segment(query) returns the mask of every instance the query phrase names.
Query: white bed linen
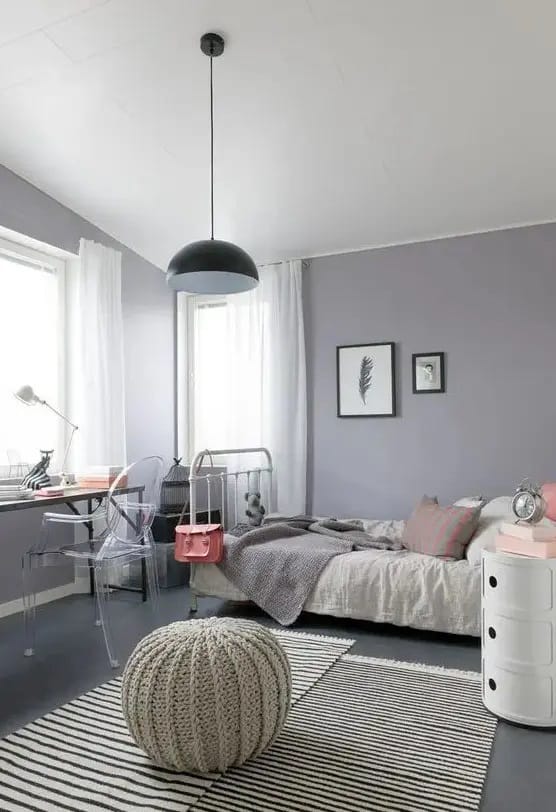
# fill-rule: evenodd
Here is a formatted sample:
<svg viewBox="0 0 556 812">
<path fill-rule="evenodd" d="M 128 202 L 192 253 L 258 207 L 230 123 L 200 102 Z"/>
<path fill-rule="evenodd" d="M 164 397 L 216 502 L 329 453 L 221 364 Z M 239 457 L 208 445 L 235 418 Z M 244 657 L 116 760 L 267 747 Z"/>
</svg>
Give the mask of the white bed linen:
<svg viewBox="0 0 556 812">
<path fill-rule="evenodd" d="M 415 553 L 366 550 L 336 556 L 327 564 L 304 607 L 306 611 L 339 617 L 346 617 L 464 635 L 480 636 L 480 607 L 481 573 L 480 567 L 470 566 L 467 560 L 447 561 Z M 232 601 L 247 601 L 246 596 L 229 581 L 214 564 L 195 566 L 193 585 L 195 592 L 200 595 L 213 596 Z"/>
</svg>

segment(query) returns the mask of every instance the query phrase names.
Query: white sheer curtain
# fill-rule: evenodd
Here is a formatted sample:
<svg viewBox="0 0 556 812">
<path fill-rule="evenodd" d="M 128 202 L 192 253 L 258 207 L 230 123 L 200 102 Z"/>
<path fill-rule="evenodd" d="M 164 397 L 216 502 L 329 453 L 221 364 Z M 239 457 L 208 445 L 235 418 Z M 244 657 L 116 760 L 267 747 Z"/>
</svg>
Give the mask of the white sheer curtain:
<svg viewBox="0 0 556 812">
<path fill-rule="evenodd" d="M 307 439 L 305 345 L 302 300 L 302 261 L 288 261 L 259 268 L 260 285 L 252 291 L 227 297 L 227 390 L 224 395 L 227 405 L 227 436 L 230 447 L 268 446 L 273 456 L 276 508 L 283 513 L 303 513 L 306 508 L 306 473 Z"/>
<path fill-rule="evenodd" d="M 69 380 L 69 417 L 80 427 L 75 436 L 71 459 L 72 470 L 79 472 L 91 465 L 117 464 L 123 466 L 126 462 L 123 333 L 121 290 L 121 253 L 100 244 L 82 239 L 80 243 L 79 260 L 71 270 L 71 281 L 68 298 L 68 310 L 70 345 Z"/>
</svg>

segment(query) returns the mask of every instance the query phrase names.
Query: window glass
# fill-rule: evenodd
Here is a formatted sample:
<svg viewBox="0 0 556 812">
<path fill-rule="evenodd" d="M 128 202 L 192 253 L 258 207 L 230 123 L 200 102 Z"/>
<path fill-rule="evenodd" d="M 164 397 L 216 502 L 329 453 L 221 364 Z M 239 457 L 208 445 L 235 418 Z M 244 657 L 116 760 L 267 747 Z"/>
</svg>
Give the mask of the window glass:
<svg viewBox="0 0 556 812">
<path fill-rule="evenodd" d="M 224 301 L 213 304 L 197 304 L 194 310 L 194 329 L 193 368 L 192 372 L 194 417 L 193 422 L 193 446 L 195 451 L 205 448 L 219 449 L 227 447 L 226 394 L 231 383 L 228 379 L 226 328 L 227 324 L 226 305 Z"/>
<path fill-rule="evenodd" d="M 59 418 L 40 405 L 28 406 L 15 399 L 13 393 L 24 384 L 29 384 L 39 396 L 56 407 L 59 400 L 59 384 L 60 343 L 59 325 L 60 321 L 58 279 L 57 272 L 27 265 L 0 253 L 0 471 L 5 475 L 7 466 L 16 466 L 18 462 L 31 463 L 38 461 L 41 449 L 57 449 L 60 433 Z"/>
</svg>

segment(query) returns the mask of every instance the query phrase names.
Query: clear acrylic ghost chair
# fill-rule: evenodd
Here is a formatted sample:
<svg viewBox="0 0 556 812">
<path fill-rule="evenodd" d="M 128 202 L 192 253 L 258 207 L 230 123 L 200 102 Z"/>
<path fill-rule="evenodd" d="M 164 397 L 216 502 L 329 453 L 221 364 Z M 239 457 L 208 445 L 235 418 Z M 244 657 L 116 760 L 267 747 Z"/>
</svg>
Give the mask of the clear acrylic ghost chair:
<svg viewBox="0 0 556 812">
<path fill-rule="evenodd" d="M 150 456 L 135 462 L 122 471 L 111 487 L 103 504 L 91 514 L 82 515 L 44 513 L 39 542 L 23 556 L 23 588 L 26 656 L 34 655 L 35 639 L 36 577 L 38 569 L 46 566 L 59 565 L 72 559 L 77 567 L 81 565 L 93 570 L 96 598 L 96 624 L 102 627 L 110 665 L 115 668 L 119 666 L 109 622 L 109 607 L 110 585 L 115 570 L 122 571 L 123 567 L 144 559 L 149 596 L 154 614 L 158 614 L 159 591 L 154 542 L 151 530 L 159 499 L 163 468 L 162 457 Z M 55 542 L 62 525 L 72 525 L 75 532 L 80 525 L 88 527 L 92 522 L 94 527 L 93 538 L 62 545 Z"/>
</svg>

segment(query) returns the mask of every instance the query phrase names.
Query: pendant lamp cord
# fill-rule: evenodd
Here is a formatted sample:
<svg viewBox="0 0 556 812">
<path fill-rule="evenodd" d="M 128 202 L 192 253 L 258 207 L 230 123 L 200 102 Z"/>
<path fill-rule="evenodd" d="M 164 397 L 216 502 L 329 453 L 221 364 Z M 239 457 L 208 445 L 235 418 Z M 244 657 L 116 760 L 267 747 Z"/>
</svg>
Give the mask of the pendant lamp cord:
<svg viewBox="0 0 556 812">
<path fill-rule="evenodd" d="M 210 60 L 210 156 L 211 178 L 211 194 L 210 198 L 211 216 L 211 240 L 214 240 L 214 133 L 213 100 L 213 58 L 211 55 Z"/>
</svg>

